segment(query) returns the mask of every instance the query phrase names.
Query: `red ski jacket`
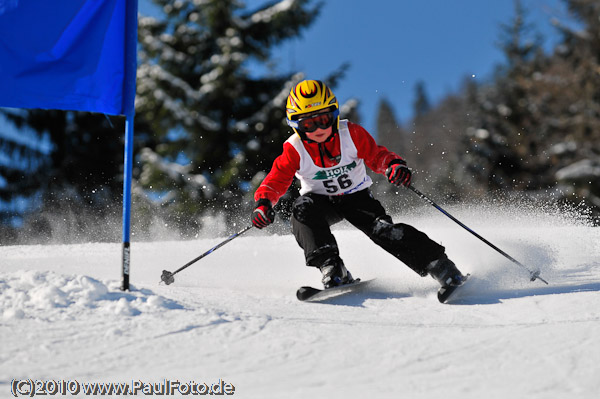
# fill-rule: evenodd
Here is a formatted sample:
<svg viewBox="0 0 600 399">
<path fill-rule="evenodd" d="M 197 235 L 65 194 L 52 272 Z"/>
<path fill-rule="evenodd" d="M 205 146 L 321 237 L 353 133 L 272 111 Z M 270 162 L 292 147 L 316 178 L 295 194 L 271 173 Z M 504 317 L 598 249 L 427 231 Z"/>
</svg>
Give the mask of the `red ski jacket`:
<svg viewBox="0 0 600 399">
<path fill-rule="evenodd" d="M 291 184 L 296 173 L 300 166 L 300 156 L 291 143 L 285 142 L 283 146 L 283 153 L 275 159 L 272 168 L 256 191 L 254 197 L 256 201 L 263 198 L 270 200 L 273 205 L 284 195 Z M 364 160 L 366 165 L 372 170 L 377 173 L 383 174 L 392 160 L 403 158 L 383 146 L 379 146 L 368 132 L 360 125 L 348 122 L 348 129 L 358 152 L 358 157 Z M 317 166 L 327 168 L 337 165 L 341 153 L 339 133 L 335 133 L 328 141 L 321 143 L 302 141 L 304 146 Z"/>
</svg>

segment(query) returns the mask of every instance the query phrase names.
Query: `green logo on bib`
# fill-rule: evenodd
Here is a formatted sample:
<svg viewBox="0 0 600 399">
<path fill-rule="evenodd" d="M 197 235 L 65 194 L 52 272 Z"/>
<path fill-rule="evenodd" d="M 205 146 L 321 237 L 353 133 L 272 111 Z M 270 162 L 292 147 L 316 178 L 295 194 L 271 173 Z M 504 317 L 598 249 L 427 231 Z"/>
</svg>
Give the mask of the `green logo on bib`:
<svg viewBox="0 0 600 399">
<path fill-rule="evenodd" d="M 330 170 L 325 170 L 317 172 L 312 179 L 315 180 L 325 180 L 329 179 L 336 178 L 341 175 L 346 174 L 357 166 L 356 161 L 353 161 L 350 165 L 343 166 Z"/>
</svg>

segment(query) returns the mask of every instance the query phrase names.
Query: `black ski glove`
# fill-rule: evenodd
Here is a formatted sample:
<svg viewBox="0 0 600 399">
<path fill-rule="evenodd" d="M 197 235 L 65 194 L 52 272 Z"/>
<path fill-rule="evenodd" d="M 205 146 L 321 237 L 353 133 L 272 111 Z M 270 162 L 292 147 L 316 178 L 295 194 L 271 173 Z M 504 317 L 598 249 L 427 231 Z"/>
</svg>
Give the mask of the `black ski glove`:
<svg viewBox="0 0 600 399">
<path fill-rule="evenodd" d="M 268 199 L 262 198 L 256 202 L 255 209 L 252 214 L 252 224 L 256 227 L 260 229 L 264 228 L 273 223 L 275 217 L 275 213 L 273 209 L 272 204 Z"/>
<path fill-rule="evenodd" d="M 386 170 L 385 174 L 389 182 L 397 186 L 403 186 L 408 187 L 411 182 L 412 173 L 410 169 L 405 165 L 407 165 L 405 161 L 401 159 L 393 159 L 389 164 Z"/>
</svg>

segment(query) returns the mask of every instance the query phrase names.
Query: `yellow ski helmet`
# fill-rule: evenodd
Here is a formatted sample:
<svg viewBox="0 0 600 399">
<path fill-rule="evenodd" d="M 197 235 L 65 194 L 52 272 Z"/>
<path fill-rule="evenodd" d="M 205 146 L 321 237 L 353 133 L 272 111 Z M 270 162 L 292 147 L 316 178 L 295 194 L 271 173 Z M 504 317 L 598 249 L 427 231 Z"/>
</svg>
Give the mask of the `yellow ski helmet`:
<svg viewBox="0 0 600 399">
<path fill-rule="evenodd" d="M 303 114 L 313 113 L 322 110 L 329 110 L 335 113 L 334 131 L 339 130 L 339 104 L 336 97 L 328 87 L 322 82 L 318 80 L 304 80 L 293 86 L 287 99 L 286 110 L 287 124 L 304 140 L 306 140 L 306 135 L 297 129 L 298 125 L 295 121 L 301 118 Z"/>
</svg>

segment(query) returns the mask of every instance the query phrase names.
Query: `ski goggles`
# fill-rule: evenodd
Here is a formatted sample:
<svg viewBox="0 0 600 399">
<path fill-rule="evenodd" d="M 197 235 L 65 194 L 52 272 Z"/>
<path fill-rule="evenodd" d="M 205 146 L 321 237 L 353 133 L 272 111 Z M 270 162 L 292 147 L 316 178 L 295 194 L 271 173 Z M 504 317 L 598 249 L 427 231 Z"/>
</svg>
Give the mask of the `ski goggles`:
<svg viewBox="0 0 600 399">
<path fill-rule="evenodd" d="M 287 124 L 292 127 L 303 133 L 311 133 L 317 130 L 317 128 L 326 129 L 332 126 L 336 120 L 339 115 L 339 111 L 337 108 L 336 110 L 324 113 L 320 113 L 307 117 L 298 119 L 297 121 L 287 119 Z"/>
</svg>

